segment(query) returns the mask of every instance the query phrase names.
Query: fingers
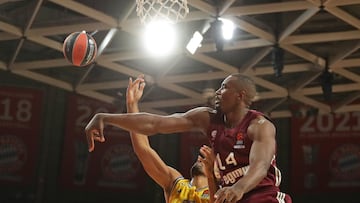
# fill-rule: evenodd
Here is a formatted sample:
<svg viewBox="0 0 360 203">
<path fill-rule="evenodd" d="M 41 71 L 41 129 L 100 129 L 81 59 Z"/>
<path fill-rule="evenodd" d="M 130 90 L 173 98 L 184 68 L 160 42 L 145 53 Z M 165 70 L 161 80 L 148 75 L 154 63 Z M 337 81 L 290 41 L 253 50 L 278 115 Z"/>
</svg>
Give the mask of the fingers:
<svg viewBox="0 0 360 203">
<path fill-rule="evenodd" d="M 146 83 L 145 82 L 141 82 L 139 88 L 139 90 L 143 91 L 145 87 Z"/>
<path fill-rule="evenodd" d="M 205 158 L 213 160 L 215 157 L 211 148 L 205 145 L 204 145 L 200 148 L 200 152 Z"/>
<path fill-rule="evenodd" d="M 94 141 L 103 142 L 105 142 L 105 138 L 102 133 L 99 132 L 102 132 L 97 130 L 93 130 L 89 132 L 88 131 L 86 135 L 87 139 L 88 147 L 88 151 L 91 152 L 94 150 L 95 145 Z"/>
<path fill-rule="evenodd" d="M 206 145 L 204 145 L 200 148 L 202 149 L 208 153 L 211 154 L 212 153 L 212 149 L 208 146 Z"/>
<path fill-rule="evenodd" d="M 235 191 L 231 188 L 233 187 L 225 187 L 220 189 L 214 194 L 215 203 L 235 203 L 241 199 L 242 197 L 242 195 L 238 196 L 240 194 L 235 193 Z"/>
<path fill-rule="evenodd" d="M 228 192 L 226 187 L 224 188 L 222 188 L 217 191 L 214 196 L 215 200 L 215 203 L 224 203 L 231 202 L 230 199 L 232 199 L 228 196 Z"/>
<path fill-rule="evenodd" d="M 144 78 L 142 77 L 138 77 L 134 82 L 133 80 L 132 86 L 135 87 L 139 87 L 140 89 L 141 84 L 145 82 Z"/>
<path fill-rule="evenodd" d="M 129 77 L 128 88 L 127 86 L 126 93 L 126 99 L 127 103 L 129 99 L 130 100 L 132 92 L 131 91 L 133 82 L 131 77 Z"/>
<path fill-rule="evenodd" d="M 236 201 L 236 197 L 235 196 L 231 196 L 233 197 L 228 197 L 230 198 L 226 199 L 226 201 L 231 203 L 234 202 L 235 203 Z"/>
<path fill-rule="evenodd" d="M 204 157 L 209 155 L 210 154 L 208 149 L 207 149 L 203 147 L 201 147 L 200 150 L 200 152 Z"/>
<path fill-rule="evenodd" d="M 105 138 L 102 136 L 94 136 L 94 140 L 100 142 L 105 142 Z"/>
<path fill-rule="evenodd" d="M 88 151 L 91 152 L 94 150 L 94 141 L 92 140 L 88 140 Z"/>
<path fill-rule="evenodd" d="M 129 81 L 127 91 L 127 95 L 129 95 L 129 93 L 136 94 L 137 90 L 140 90 L 142 92 L 144 90 L 145 84 L 144 75 L 140 75 L 133 81 L 134 80 L 130 77 L 129 76 Z"/>
<path fill-rule="evenodd" d="M 145 78 L 145 75 L 143 74 L 141 74 L 137 77 L 143 79 Z"/>
<path fill-rule="evenodd" d="M 104 133 L 103 135 L 104 124 L 101 118 L 99 117 L 102 117 L 98 114 L 96 114 L 91 120 L 85 128 L 85 132 L 88 146 L 88 151 L 91 152 L 94 150 L 95 144 L 94 146 L 94 141 L 104 142 L 105 140 Z"/>
<path fill-rule="evenodd" d="M 206 145 L 204 145 L 200 148 L 207 151 L 212 151 L 211 148 Z"/>
<path fill-rule="evenodd" d="M 94 138 L 93 134 L 96 133 L 94 129 L 93 131 L 88 131 L 87 130 L 86 135 L 88 146 L 88 151 L 91 152 L 94 150 Z"/>
<path fill-rule="evenodd" d="M 145 81 L 144 77 L 146 77 L 142 74 L 138 76 L 135 80 L 134 82 L 132 78 L 133 77 L 129 77 L 129 82 L 128 87 L 130 87 L 128 88 L 133 87 L 137 85 L 141 85 L 140 84 L 142 85 L 143 81 L 144 83 Z"/>
<path fill-rule="evenodd" d="M 214 197 L 215 199 L 215 203 L 222 203 L 226 200 L 224 194 L 223 196 L 223 191 L 224 190 L 220 189 L 215 193 Z"/>
</svg>

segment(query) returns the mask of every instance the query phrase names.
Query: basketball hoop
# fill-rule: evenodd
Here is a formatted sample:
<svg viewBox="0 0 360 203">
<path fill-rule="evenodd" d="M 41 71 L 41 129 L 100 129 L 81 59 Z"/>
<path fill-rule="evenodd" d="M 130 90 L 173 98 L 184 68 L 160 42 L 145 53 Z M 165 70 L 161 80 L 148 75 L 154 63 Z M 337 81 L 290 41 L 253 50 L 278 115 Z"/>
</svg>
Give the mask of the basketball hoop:
<svg viewBox="0 0 360 203">
<path fill-rule="evenodd" d="M 136 0 L 137 6 L 136 10 L 137 14 L 140 19 L 141 23 L 145 24 L 154 20 L 164 20 L 166 21 L 175 23 L 180 20 L 185 18 L 189 11 L 189 9 L 187 5 L 187 0 Z"/>
</svg>

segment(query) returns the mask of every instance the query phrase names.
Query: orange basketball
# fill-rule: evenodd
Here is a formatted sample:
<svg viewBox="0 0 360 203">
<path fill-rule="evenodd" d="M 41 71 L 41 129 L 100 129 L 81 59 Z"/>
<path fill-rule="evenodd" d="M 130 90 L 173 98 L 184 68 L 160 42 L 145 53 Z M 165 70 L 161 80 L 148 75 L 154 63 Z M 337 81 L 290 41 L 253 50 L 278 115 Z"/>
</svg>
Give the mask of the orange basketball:
<svg viewBox="0 0 360 203">
<path fill-rule="evenodd" d="M 63 44 L 63 53 L 66 59 L 71 63 L 76 66 L 85 66 L 93 62 L 96 56 L 97 51 L 97 47 L 96 42 L 93 37 L 88 34 L 84 31 L 80 32 L 75 32 L 66 37 Z"/>
</svg>

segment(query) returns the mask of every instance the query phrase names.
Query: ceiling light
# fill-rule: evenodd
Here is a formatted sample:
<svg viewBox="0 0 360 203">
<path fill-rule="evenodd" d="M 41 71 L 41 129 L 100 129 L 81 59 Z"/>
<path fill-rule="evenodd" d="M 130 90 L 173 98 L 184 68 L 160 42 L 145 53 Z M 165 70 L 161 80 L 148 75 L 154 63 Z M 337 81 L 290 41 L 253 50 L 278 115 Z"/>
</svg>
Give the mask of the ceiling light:
<svg viewBox="0 0 360 203">
<path fill-rule="evenodd" d="M 193 35 L 193 36 L 190 40 L 186 47 L 187 50 L 192 54 L 194 54 L 196 52 L 197 48 L 201 46 L 201 41 L 202 43 L 203 38 L 202 34 L 198 31 L 196 31 Z"/>
<path fill-rule="evenodd" d="M 225 40 L 231 40 L 233 38 L 233 34 L 235 29 L 235 25 L 234 24 L 231 20 L 220 18 L 221 22 L 222 20 L 222 25 L 221 29 L 222 31 L 222 35 Z"/>
<path fill-rule="evenodd" d="M 146 29 L 144 35 L 144 40 L 146 48 L 149 52 L 151 54 L 157 56 L 161 56 L 170 54 L 173 49 L 174 49 L 176 38 L 174 27 L 170 23 L 163 21 L 153 21 L 146 26 Z"/>
</svg>

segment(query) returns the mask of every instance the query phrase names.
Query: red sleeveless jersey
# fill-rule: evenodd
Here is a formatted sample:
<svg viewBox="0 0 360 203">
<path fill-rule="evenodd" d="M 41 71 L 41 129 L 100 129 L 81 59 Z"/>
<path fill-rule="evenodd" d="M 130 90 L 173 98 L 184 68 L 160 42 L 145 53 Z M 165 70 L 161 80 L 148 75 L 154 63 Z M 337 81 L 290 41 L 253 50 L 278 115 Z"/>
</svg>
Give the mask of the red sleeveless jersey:
<svg viewBox="0 0 360 203">
<path fill-rule="evenodd" d="M 250 151 L 253 141 L 247 136 L 247 130 L 252 120 L 259 116 L 264 116 L 260 111 L 249 110 L 240 123 L 235 128 L 226 128 L 223 115 L 219 113 L 211 114 L 211 124 L 208 130 L 207 134 L 215 154 L 218 165 L 220 170 L 222 186 L 230 186 L 242 178 L 247 171 L 249 166 L 249 157 Z M 278 185 L 280 185 L 281 177 L 281 173 L 276 167 L 275 154 L 266 177 L 256 186 L 253 191 L 260 189 L 269 189 L 273 191 L 279 191 Z"/>
</svg>

